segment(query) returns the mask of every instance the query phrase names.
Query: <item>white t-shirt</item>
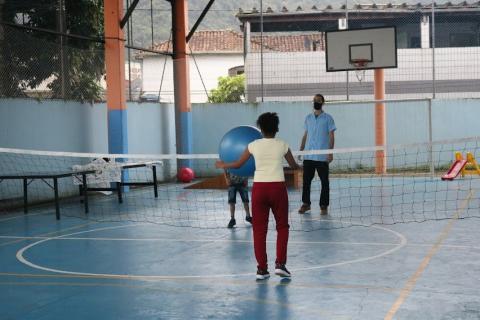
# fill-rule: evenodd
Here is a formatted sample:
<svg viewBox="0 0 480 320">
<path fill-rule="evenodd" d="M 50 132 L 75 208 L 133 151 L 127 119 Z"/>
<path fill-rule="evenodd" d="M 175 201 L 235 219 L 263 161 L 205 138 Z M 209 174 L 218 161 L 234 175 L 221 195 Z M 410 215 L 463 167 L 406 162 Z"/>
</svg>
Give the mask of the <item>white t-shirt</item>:
<svg viewBox="0 0 480 320">
<path fill-rule="evenodd" d="M 254 156 L 256 169 L 254 175 L 254 182 L 280 182 L 285 181 L 283 167 L 282 163 L 285 155 L 288 151 L 289 147 L 285 141 L 275 138 L 263 138 L 254 141 L 249 144 L 248 147 L 249 152 Z"/>
</svg>

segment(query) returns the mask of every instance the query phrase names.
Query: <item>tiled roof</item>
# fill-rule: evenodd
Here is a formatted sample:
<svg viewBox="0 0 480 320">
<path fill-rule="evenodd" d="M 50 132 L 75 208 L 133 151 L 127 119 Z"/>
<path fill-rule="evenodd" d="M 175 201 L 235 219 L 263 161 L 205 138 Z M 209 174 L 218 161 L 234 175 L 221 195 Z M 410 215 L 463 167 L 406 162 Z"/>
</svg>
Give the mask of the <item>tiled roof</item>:
<svg viewBox="0 0 480 320">
<path fill-rule="evenodd" d="M 292 52 L 315 51 L 324 51 L 325 48 L 324 43 L 324 34 L 319 32 L 306 34 L 266 35 L 263 38 L 264 50 L 271 51 Z M 260 36 L 252 36 L 252 51 L 259 51 L 261 47 Z"/>
<path fill-rule="evenodd" d="M 196 31 L 188 44 L 189 47 L 193 53 L 243 53 L 244 42 L 242 33 L 231 30 L 204 30 L 202 31 Z M 264 34 L 263 39 L 263 51 L 269 51 L 291 52 L 308 51 L 323 51 L 325 46 L 323 33 L 318 32 L 314 33 Z M 251 41 L 250 50 L 254 52 L 261 50 L 261 39 L 257 32 L 256 34 L 251 36 Z M 153 49 L 157 51 L 167 52 L 172 52 L 172 46 L 171 41 L 165 41 L 155 45 Z"/>
<path fill-rule="evenodd" d="M 193 52 L 207 52 L 211 53 L 216 52 L 243 52 L 243 35 L 232 30 L 211 30 L 205 31 L 197 30 L 189 41 L 188 46 Z M 172 41 L 164 41 L 157 44 L 152 48 L 157 51 L 172 52 Z"/>
<path fill-rule="evenodd" d="M 413 10 L 414 11 L 430 11 L 432 7 L 431 3 L 423 4 L 419 2 L 415 4 L 409 3 L 394 3 L 378 4 L 374 3 L 364 4 L 357 3 L 348 7 L 349 10 L 356 11 L 397 11 Z M 311 7 L 302 7 L 300 6 L 288 8 L 284 6 L 275 10 L 268 6 L 264 11 L 264 15 L 295 14 L 311 14 L 325 12 L 338 11 L 340 10 L 345 11 L 345 4 L 338 6 L 334 6 L 329 4 L 322 8 L 322 7 L 315 5 Z M 452 11 L 468 9 L 475 9 L 480 10 L 480 1 L 472 2 L 463 1 L 463 2 L 456 3 L 448 2 L 440 4 L 435 3 L 435 8 Z M 239 8 L 237 15 L 239 17 L 250 15 L 260 15 L 259 11 L 255 6 L 250 10 Z"/>
</svg>

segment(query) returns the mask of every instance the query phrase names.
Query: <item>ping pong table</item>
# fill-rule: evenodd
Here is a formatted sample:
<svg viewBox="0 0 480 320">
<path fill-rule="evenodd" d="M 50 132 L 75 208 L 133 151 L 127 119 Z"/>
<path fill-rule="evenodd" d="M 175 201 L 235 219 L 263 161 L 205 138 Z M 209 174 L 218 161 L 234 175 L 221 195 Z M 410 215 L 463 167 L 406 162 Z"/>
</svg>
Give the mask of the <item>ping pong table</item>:
<svg viewBox="0 0 480 320">
<path fill-rule="evenodd" d="M 95 173 L 94 170 L 77 171 L 71 170 L 73 171 L 50 172 L 32 173 L 24 173 L 0 175 L 0 183 L 6 180 L 23 180 L 23 203 L 24 213 L 28 214 L 28 187 L 33 181 L 38 180 L 43 182 L 54 191 L 54 196 L 56 219 L 60 220 L 60 208 L 59 189 L 58 180 L 65 178 L 81 179 L 82 184 L 81 187 L 84 191 L 88 189 L 87 180 L 87 175 Z M 86 215 L 88 212 L 88 192 L 83 192 L 83 201 Z"/>
</svg>

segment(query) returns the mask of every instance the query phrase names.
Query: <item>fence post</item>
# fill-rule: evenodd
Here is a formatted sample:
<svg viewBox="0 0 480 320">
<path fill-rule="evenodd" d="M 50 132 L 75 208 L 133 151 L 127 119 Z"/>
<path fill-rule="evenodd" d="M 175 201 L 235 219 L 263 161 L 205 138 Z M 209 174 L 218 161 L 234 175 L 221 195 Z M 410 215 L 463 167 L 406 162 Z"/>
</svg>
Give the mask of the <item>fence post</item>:
<svg viewBox="0 0 480 320">
<path fill-rule="evenodd" d="M 386 146 L 386 124 L 385 99 L 385 92 L 384 69 L 374 69 L 374 97 L 377 102 L 375 104 L 375 146 Z M 385 174 L 387 171 L 386 151 L 384 149 L 376 151 L 376 166 L 375 172 L 378 174 Z"/>
<path fill-rule="evenodd" d="M 261 84 L 261 102 L 264 102 L 264 66 L 263 47 L 263 27 L 264 29 L 263 22 L 264 24 L 263 15 L 263 0 L 260 0 L 260 60 Z"/>
<path fill-rule="evenodd" d="M 435 39 L 435 0 L 432 0 L 432 36 L 431 34 L 432 40 L 432 96 L 435 100 L 436 96 L 436 79 L 435 58 L 435 50 L 436 46 Z"/>
</svg>

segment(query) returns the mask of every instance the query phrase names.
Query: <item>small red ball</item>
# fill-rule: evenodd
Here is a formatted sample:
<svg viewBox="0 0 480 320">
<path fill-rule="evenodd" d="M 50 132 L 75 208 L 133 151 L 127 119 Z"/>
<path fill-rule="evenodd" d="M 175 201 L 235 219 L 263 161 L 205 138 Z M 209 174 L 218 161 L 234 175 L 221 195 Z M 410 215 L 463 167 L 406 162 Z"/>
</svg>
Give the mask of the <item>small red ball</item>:
<svg viewBox="0 0 480 320">
<path fill-rule="evenodd" d="M 180 168 L 180 169 L 178 173 L 178 177 L 179 181 L 186 183 L 187 183 L 191 182 L 194 178 L 195 176 L 194 172 L 191 168 L 185 167 Z"/>
</svg>

